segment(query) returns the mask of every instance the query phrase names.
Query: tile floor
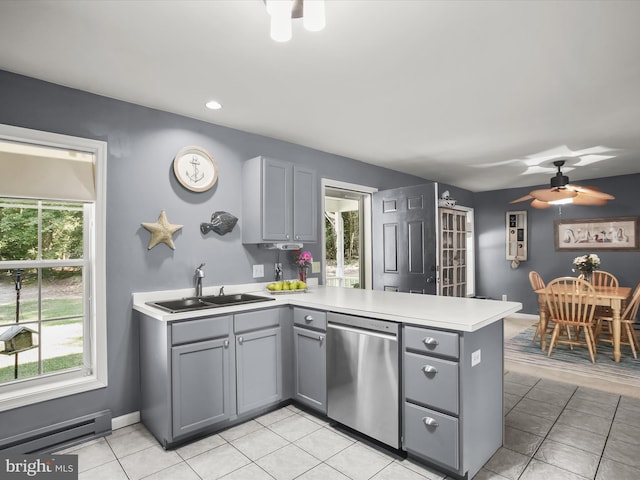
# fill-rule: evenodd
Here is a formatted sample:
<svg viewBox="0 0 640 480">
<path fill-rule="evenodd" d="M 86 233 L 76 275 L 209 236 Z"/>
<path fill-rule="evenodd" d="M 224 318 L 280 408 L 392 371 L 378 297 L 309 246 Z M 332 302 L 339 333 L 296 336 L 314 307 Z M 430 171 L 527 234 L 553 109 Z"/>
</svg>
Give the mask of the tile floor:
<svg viewBox="0 0 640 480">
<path fill-rule="evenodd" d="M 326 421 L 290 405 L 243 424 L 171 451 L 164 451 L 143 425 L 137 424 L 114 431 L 112 435 L 64 450 L 79 456 L 80 480 L 199 480 L 220 479 L 229 480 L 336 480 L 443 480 L 448 477 L 412 461 L 398 458 L 329 425 Z M 640 393 L 605 383 L 572 384 L 570 375 L 533 368 L 505 373 L 505 443 L 476 476 L 474 480 L 583 480 L 640 480 Z M 515 335 L 532 323 L 530 318 L 505 321 L 505 338 Z"/>
<path fill-rule="evenodd" d="M 164 451 L 141 423 L 117 430 L 110 436 L 73 447 L 65 451 L 79 456 L 80 480 L 137 480 L 141 479 L 204 480 L 221 478 L 225 480 L 333 480 L 404 480 L 445 479 L 442 474 L 406 459 L 397 458 L 389 452 L 378 449 L 333 427 L 321 419 L 290 405 L 235 427 L 171 451 Z M 474 479 L 551 480 L 635 480 L 640 479 L 640 399 L 633 398 L 509 371 L 505 376 L 505 444 L 487 463 Z"/>
</svg>

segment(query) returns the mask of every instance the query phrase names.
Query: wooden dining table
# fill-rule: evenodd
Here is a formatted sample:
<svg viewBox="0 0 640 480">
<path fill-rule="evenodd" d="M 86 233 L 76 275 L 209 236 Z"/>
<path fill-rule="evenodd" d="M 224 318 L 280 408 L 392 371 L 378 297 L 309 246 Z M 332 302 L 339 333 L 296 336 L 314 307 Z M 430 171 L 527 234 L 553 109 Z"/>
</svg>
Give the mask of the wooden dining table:
<svg viewBox="0 0 640 480">
<path fill-rule="evenodd" d="M 621 328 L 621 324 L 620 317 L 622 309 L 623 301 L 628 298 L 631 292 L 631 287 L 614 287 L 594 286 L 595 292 L 595 297 L 594 304 L 600 306 L 605 306 L 611 308 L 613 321 L 612 322 L 613 354 L 615 362 L 620 362 L 621 356 L 620 348 Z M 534 291 L 538 295 L 540 318 L 541 344 L 541 348 L 546 351 L 546 333 L 548 312 L 548 308 L 546 302 L 546 290 L 543 288 Z"/>
</svg>

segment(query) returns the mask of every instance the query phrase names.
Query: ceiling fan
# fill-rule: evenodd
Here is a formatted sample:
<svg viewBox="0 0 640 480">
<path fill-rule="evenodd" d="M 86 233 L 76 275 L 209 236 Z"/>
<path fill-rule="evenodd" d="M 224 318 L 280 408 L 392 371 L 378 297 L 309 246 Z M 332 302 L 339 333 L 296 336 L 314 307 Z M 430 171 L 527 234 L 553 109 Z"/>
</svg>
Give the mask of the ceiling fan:
<svg viewBox="0 0 640 480">
<path fill-rule="evenodd" d="M 509 202 L 511 204 L 531 200 L 531 206 L 540 209 L 548 208 L 553 205 L 570 204 L 590 206 L 606 205 L 607 201 L 615 198 L 614 196 L 600 191 L 597 187 L 586 187 L 568 183 L 570 179 L 561 172 L 561 167 L 565 164 L 565 160 L 557 160 L 552 163 L 557 167 L 557 172 L 555 176 L 551 178 L 550 185 L 550 189 L 540 189 L 531 191 L 529 194 Z"/>
</svg>

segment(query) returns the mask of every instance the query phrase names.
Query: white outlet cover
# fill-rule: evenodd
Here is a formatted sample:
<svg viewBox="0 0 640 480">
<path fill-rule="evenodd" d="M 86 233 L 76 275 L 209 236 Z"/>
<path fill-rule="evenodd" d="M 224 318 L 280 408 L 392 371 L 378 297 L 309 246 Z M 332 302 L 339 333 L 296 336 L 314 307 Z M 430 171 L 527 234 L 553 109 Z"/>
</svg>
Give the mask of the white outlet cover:
<svg viewBox="0 0 640 480">
<path fill-rule="evenodd" d="M 259 278 L 264 277 L 264 265 L 253 265 L 253 278 Z"/>
<path fill-rule="evenodd" d="M 471 362 L 471 366 L 473 367 L 477 365 L 481 362 L 481 350 L 479 349 L 473 352 L 472 351 Z"/>
</svg>

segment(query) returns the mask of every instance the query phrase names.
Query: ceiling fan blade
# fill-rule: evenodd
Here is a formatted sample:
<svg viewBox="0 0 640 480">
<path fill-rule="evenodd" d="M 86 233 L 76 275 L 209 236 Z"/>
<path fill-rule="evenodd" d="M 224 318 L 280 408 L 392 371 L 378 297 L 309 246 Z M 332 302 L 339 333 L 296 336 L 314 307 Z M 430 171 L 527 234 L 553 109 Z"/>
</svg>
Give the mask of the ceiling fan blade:
<svg viewBox="0 0 640 480">
<path fill-rule="evenodd" d="M 511 204 L 520 202 L 528 200 L 535 198 L 529 194 L 509 202 Z"/>
<path fill-rule="evenodd" d="M 581 194 L 586 195 L 605 200 L 612 200 L 616 198 L 609 194 L 602 192 L 596 187 L 586 187 L 578 185 L 572 184 L 568 184 L 566 189 L 572 190 Z"/>
<path fill-rule="evenodd" d="M 552 205 L 544 201 L 539 201 L 541 200 L 534 199 L 531 203 L 531 205 L 533 208 L 542 209 L 550 208 Z"/>
<path fill-rule="evenodd" d="M 608 201 L 607 199 L 597 197 L 580 193 L 575 197 L 573 199 L 573 205 L 594 206 L 599 206 L 606 205 Z"/>
<path fill-rule="evenodd" d="M 576 191 L 571 190 L 567 189 L 538 189 L 540 190 L 535 190 L 530 193 L 532 197 L 543 202 L 546 202 L 576 197 L 578 195 Z"/>
</svg>

